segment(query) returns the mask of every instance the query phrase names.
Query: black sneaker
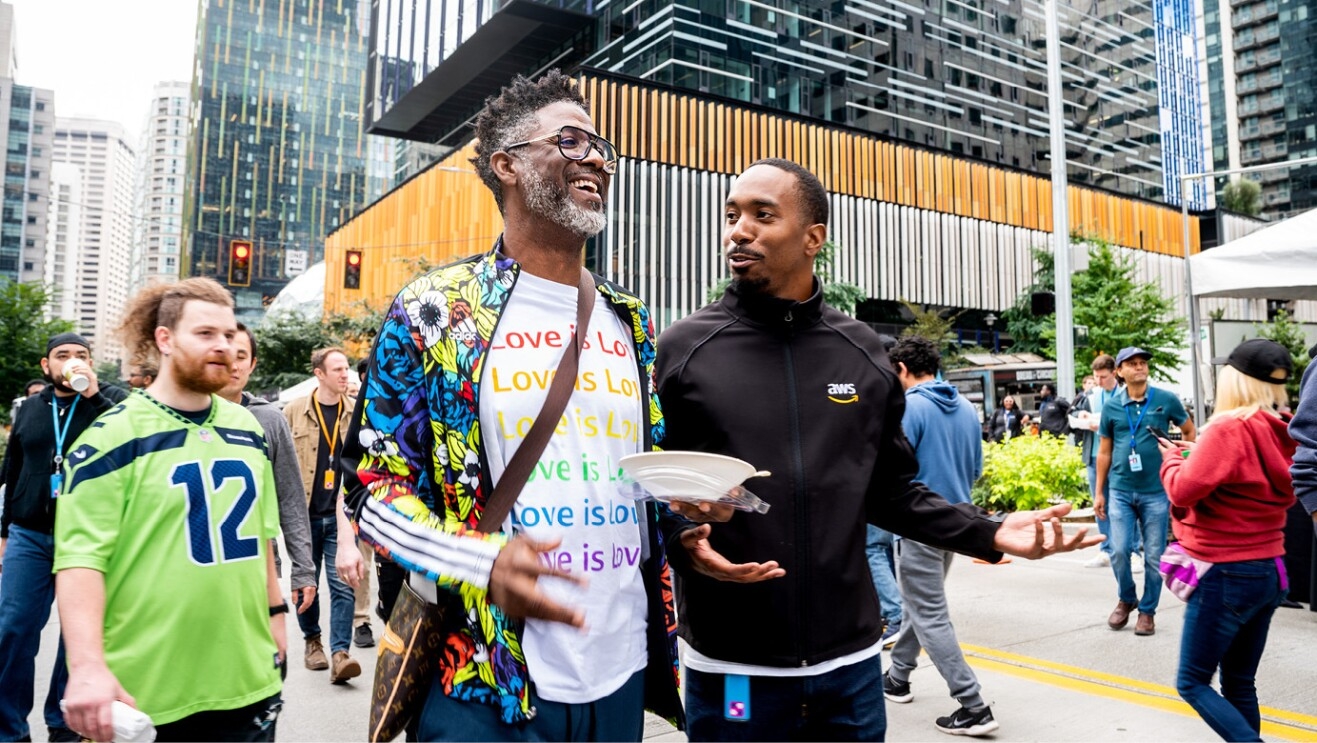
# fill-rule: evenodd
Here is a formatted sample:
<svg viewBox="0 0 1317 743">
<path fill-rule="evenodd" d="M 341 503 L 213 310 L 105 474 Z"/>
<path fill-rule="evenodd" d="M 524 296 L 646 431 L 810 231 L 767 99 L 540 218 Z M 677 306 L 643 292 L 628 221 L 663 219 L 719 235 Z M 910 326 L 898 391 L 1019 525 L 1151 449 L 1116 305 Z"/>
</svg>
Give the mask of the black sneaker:
<svg viewBox="0 0 1317 743">
<path fill-rule="evenodd" d="M 369 624 L 363 624 L 356 627 L 354 634 L 353 643 L 358 647 L 365 648 L 372 647 L 376 644 Z"/>
<path fill-rule="evenodd" d="M 890 671 L 883 674 L 883 690 L 885 698 L 890 701 L 897 703 L 908 703 L 912 701 L 913 696 L 909 682 L 898 682 L 891 678 Z"/>
<path fill-rule="evenodd" d="M 81 743 L 82 739 L 81 735 L 66 727 L 48 727 L 48 740 L 52 743 Z"/>
<path fill-rule="evenodd" d="M 984 706 L 975 710 L 964 707 L 959 708 L 950 716 L 938 718 L 935 723 L 938 730 L 951 735 L 960 735 L 977 737 L 986 735 L 995 731 L 999 728 L 988 706 Z"/>
</svg>

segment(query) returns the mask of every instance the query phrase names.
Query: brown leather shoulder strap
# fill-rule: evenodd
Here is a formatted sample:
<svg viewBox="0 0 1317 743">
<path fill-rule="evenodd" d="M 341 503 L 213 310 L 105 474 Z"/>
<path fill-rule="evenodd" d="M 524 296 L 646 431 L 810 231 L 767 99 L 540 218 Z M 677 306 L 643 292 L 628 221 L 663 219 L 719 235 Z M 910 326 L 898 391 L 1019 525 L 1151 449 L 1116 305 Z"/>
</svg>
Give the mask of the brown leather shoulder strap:
<svg viewBox="0 0 1317 743">
<path fill-rule="evenodd" d="M 545 403 L 529 431 L 509 462 L 498 483 L 486 504 L 477 528 L 480 532 L 489 533 L 499 530 L 514 504 L 558 423 L 574 389 L 579 365 L 579 357 L 583 348 L 597 294 L 593 276 L 583 267 L 579 279 L 576 327 L 572 344 L 564 353 L 550 385 Z"/>
</svg>

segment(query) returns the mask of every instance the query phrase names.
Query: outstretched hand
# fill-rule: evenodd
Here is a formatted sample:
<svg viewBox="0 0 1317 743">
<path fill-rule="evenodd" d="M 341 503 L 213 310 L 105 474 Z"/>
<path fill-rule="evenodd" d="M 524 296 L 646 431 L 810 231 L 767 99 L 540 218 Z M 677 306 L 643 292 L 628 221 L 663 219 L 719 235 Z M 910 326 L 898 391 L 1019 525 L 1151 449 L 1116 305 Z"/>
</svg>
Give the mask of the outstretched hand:
<svg viewBox="0 0 1317 743">
<path fill-rule="evenodd" d="M 517 535 L 502 549 L 491 570 L 488 592 L 490 601 L 511 618 L 533 618 L 564 623 L 581 629 L 585 622 L 583 613 L 553 601 L 539 589 L 538 580 L 541 576 L 560 578 L 582 586 L 586 584 L 585 579 L 549 565 L 539 559 L 539 554 L 557 549 L 561 543 L 561 538 L 542 543 L 524 535 Z"/>
<path fill-rule="evenodd" d="M 1072 508 L 1071 504 L 1061 504 L 1045 509 L 1012 513 L 1003 521 L 994 538 L 993 547 L 1003 553 L 1029 559 L 1039 559 L 1055 553 L 1071 551 L 1097 545 L 1106 539 L 1103 535 L 1087 536 L 1088 528 L 1080 528 L 1071 538 L 1065 535 L 1059 518 L 1069 513 Z"/>
<path fill-rule="evenodd" d="M 712 548 L 708 540 L 712 528 L 708 523 L 683 532 L 680 537 L 681 543 L 688 553 L 693 567 L 700 573 L 720 581 L 744 583 L 758 582 L 783 577 L 785 572 L 776 561 L 735 564 Z"/>
</svg>

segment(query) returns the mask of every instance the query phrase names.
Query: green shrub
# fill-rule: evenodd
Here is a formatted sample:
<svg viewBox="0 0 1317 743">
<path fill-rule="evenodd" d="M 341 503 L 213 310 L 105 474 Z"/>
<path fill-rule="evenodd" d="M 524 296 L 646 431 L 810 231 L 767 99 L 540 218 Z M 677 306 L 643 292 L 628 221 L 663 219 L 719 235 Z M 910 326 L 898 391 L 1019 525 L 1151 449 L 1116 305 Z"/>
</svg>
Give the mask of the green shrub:
<svg viewBox="0 0 1317 743">
<path fill-rule="evenodd" d="M 984 473 L 973 488 L 972 497 L 975 504 L 988 510 L 999 512 L 1040 509 L 1064 501 L 1078 507 L 1087 505 L 1089 498 L 1086 470 L 1078 448 L 1062 437 L 1025 435 L 1001 442 L 984 444 Z"/>
</svg>

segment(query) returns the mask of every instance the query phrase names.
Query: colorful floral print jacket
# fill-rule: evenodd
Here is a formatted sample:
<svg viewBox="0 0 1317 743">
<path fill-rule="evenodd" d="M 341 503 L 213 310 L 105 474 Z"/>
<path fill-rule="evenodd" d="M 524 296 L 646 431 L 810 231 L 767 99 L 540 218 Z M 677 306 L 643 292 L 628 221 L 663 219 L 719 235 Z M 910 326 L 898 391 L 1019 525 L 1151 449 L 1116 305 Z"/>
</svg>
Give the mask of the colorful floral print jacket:
<svg viewBox="0 0 1317 743">
<path fill-rule="evenodd" d="M 408 570 L 422 574 L 459 598 L 466 620 L 444 639 L 437 680 L 451 698 L 499 706 L 505 724 L 532 719 L 526 663 L 520 641 L 520 625 L 488 602 L 487 589 L 492 564 L 509 537 L 504 533 L 481 534 L 475 530 L 492 489 L 479 420 L 481 368 L 500 318 L 519 275 L 520 265 L 500 253 L 501 238 L 492 251 L 434 270 L 408 284 L 394 299 L 377 337 L 340 465 L 344 471 L 348 507 L 360 536 L 382 554 Z M 676 621 L 671 580 L 654 503 L 645 506 L 651 555 L 642 567 L 649 605 L 646 707 L 679 722 L 682 716 L 677 689 Z M 643 448 L 651 448 L 663 437 L 663 419 L 653 385 L 654 339 L 649 311 L 637 297 L 596 277 L 599 293 L 632 331 L 648 416 Z"/>
</svg>

